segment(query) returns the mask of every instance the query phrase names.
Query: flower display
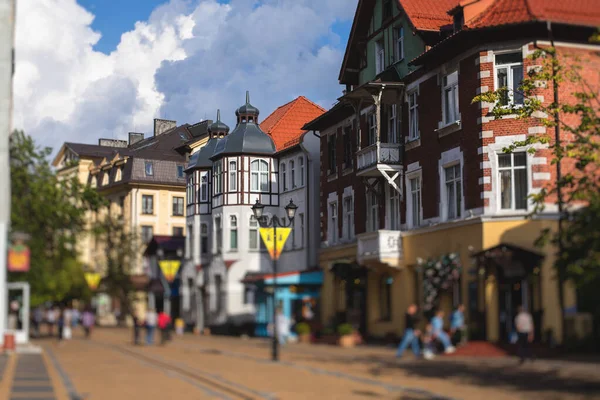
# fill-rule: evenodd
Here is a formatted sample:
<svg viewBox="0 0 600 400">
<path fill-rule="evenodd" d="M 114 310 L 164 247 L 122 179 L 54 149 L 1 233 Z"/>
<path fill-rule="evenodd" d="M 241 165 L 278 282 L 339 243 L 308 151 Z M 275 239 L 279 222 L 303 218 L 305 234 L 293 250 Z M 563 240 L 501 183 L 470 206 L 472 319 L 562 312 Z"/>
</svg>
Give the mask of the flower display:
<svg viewBox="0 0 600 400">
<path fill-rule="evenodd" d="M 440 293 L 450 288 L 460 277 L 461 270 L 462 266 L 458 254 L 453 253 L 442 256 L 439 260 L 430 259 L 422 264 L 423 271 L 424 307 L 426 311 L 432 310 L 437 304 L 438 298 Z"/>
</svg>

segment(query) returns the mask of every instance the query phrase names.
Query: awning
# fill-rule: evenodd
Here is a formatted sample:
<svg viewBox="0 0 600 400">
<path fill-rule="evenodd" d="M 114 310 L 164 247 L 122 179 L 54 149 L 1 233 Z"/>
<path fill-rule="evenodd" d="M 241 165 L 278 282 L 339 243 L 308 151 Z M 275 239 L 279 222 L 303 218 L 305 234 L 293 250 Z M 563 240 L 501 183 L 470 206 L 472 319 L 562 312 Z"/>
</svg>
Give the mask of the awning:
<svg viewBox="0 0 600 400">
<path fill-rule="evenodd" d="M 278 273 L 276 279 L 278 285 L 321 285 L 323 281 L 323 271 L 319 268 L 307 269 L 309 270 L 294 271 Z M 274 274 L 254 273 L 248 273 L 241 282 L 247 285 L 272 285 L 274 281 Z"/>
<path fill-rule="evenodd" d="M 491 269 L 495 268 L 501 277 L 510 279 L 515 278 L 523 278 L 532 273 L 536 267 L 539 267 L 545 257 L 542 254 L 529 250 L 520 247 L 515 245 L 503 243 L 472 255 L 476 260 L 479 267 L 485 268 L 486 274 L 489 274 Z"/>
</svg>

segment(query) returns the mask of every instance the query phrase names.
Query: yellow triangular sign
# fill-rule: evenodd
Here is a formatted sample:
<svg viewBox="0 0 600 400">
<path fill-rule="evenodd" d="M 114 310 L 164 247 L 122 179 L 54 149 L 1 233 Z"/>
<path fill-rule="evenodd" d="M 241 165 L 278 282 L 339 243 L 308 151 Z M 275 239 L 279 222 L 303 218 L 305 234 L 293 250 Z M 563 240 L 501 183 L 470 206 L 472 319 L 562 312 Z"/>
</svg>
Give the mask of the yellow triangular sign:
<svg viewBox="0 0 600 400">
<path fill-rule="evenodd" d="M 265 245 L 272 259 L 278 259 L 289 236 L 292 228 L 277 228 L 277 237 L 275 242 L 274 237 L 275 228 L 260 228 L 260 234 Z"/>
<path fill-rule="evenodd" d="M 180 267 L 181 263 L 179 260 L 163 260 L 159 261 L 159 265 L 162 272 L 166 280 L 170 283 L 174 280 Z"/>
<path fill-rule="evenodd" d="M 99 273 L 91 272 L 86 272 L 85 274 L 84 272 L 85 279 L 89 287 L 92 291 L 96 290 L 100 282 L 101 277 Z"/>
</svg>

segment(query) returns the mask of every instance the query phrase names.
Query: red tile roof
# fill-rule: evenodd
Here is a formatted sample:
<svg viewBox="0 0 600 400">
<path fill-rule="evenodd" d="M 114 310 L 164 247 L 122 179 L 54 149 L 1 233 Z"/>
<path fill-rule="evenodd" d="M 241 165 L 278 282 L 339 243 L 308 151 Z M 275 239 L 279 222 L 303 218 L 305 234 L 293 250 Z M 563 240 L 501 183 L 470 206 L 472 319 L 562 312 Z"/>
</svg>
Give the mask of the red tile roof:
<svg viewBox="0 0 600 400">
<path fill-rule="evenodd" d="M 459 4 L 459 0 L 399 0 L 401 9 L 403 9 L 413 25 L 418 30 L 438 31 L 442 26 L 452 24 L 453 18 L 447 12 Z"/>
<path fill-rule="evenodd" d="M 327 111 L 303 96 L 300 96 L 294 100 L 278 108 L 265 119 L 259 126 L 263 131 L 271 136 L 276 146 L 277 151 L 281 151 L 287 148 L 291 147 L 300 142 L 300 137 L 307 131 L 302 129 L 305 124 L 313 120 Z"/>
<path fill-rule="evenodd" d="M 533 21 L 550 21 L 560 23 L 579 25 L 596 26 L 600 26 L 600 2 L 597 0 L 496 0 L 492 5 L 477 18 L 473 21 L 469 23 L 469 28 L 473 29 L 504 25 L 515 24 Z"/>
</svg>

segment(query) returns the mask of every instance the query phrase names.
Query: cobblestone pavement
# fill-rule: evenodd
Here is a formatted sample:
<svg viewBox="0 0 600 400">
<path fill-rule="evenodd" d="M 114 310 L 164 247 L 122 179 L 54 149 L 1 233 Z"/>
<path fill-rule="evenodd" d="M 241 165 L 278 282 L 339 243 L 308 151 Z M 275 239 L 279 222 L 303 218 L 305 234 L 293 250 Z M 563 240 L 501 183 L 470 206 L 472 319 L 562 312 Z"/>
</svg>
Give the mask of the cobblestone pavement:
<svg viewBox="0 0 600 400">
<path fill-rule="evenodd" d="M 165 346 L 131 346 L 131 331 L 114 329 L 97 329 L 90 341 L 77 336 L 64 346 L 57 346 L 56 341 L 40 341 L 53 356 L 62 372 L 65 389 L 72 397 L 78 395 L 86 399 L 200 399 L 209 398 L 232 399 L 392 399 L 396 400 L 449 399 L 600 399 L 600 368 L 595 364 L 538 361 L 520 367 L 513 358 L 491 359 L 465 359 L 440 357 L 432 361 L 408 359 L 399 361 L 394 359 L 394 349 L 364 347 L 351 350 L 322 345 L 289 344 L 282 349 L 280 363 L 270 362 L 270 344 L 266 340 L 219 337 L 203 337 L 188 335 L 177 337 Z"/>
</svg>

